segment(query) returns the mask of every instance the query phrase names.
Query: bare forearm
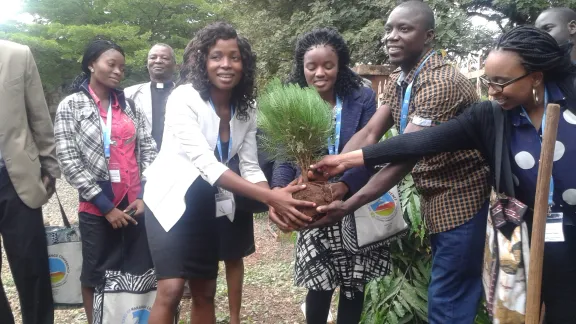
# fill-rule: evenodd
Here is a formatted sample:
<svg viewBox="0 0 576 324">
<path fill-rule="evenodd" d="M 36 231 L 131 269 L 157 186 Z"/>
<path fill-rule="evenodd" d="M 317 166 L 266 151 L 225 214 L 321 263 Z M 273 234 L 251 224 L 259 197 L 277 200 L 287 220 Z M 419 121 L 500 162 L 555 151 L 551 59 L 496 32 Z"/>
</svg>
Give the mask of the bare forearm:
<svg viewBox="0 0 576 324">
<path fill-rule="evenodd" d="M 217 181 L 215 185 L 227 190 L 255 200 L 257 200 L 265 204 L 269 203 L 270 194 L 270 190 L 267 182 L 260 182 L 256 184 L 250 182 L 244 179 L 232 171 L 226 170 L 220 177 Z"/>
<path fill-rule="evenodd" d="M 390 190 L 402 180 L 412 169 L 416 163 L 416 161 L 410 161 L 402 163 L 390 164 L 381 170 L 369 180 L 367 184 L 354 195 L 352 197 L 345 201 L 343 207 L 351 212 L 357 210 L 362 206 L 374 200 Z"/>
<path fill-rule="evenodd" d="M 265 189 L 270 189 L 270 186 L 268 182 L 264 181 L 256 183 L 256 185 Z"/>
</svg>

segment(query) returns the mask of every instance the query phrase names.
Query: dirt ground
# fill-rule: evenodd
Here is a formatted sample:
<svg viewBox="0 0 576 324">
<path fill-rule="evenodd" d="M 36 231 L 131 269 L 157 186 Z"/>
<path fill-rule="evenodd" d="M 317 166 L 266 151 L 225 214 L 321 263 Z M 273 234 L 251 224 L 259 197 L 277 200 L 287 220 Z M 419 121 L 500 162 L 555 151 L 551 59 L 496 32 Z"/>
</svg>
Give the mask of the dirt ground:
<svg viewBox="0 0 576 324">
<path fill-rule="evenodd" d="M 287 324 L 296 324 L 305 323 L 305 319 L 299 307 L 304 302 L 305 289 L 293 287 L 293 255 L 294 251 L 293 242 L 289 237 L 274 238 L 267 228 L 267 217 L 257 217 L 255 223 L 256 253 L 245 259 L 245 273 L 242 318 L 242 323 Z M 4 252 L 3 254 L 1 274 L 3 284 L 15 315 L 17 324 L 21 323 L 19 302 L 17 293 Z M 66 182 L 58 181 L 57 191 L 71 223 L 77 222 L 77 194 Z M 228 323 L 228 304 L 226 284 L 223 273 L 222 264 L 218 284 L 216 299 L 216 307 L 217 323 L 221 324 Z M 82 309 L 69 309 L 65 310 L 56 310 L 55 319 L 55 324 L 83 324 L 87 323 L 86 317 Z M 44 208 L 45 225 L 61 225 L 62 223 L 55 195 Z M 189 323 L 189 301 L 185 300 L 182 303 L 182 313 L 180 317 L 180 324 Z"/>
</svg>

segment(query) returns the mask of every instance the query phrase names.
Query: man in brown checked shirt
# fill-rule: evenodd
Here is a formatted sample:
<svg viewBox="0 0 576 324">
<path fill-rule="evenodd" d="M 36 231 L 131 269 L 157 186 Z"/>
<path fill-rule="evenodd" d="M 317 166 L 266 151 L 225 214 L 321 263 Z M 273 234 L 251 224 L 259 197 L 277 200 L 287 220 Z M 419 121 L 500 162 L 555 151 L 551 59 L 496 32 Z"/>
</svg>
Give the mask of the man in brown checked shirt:
<svg viewBox="0 0 576 324">
<path fill-rule="evenodd" d="M 473 324 L 482 293 L 481 274 L 488 208 L 489 171 L 478 151 L 458 151 L 453 153 L 443 153 L 420 160 L 388 165 L 375 176 L 380 181 L 379 190 L 385 193 L 404 178 L 411 170 L 416 186 L 422 197 L 422 212 L 431 235 L 433 261 L 431 281 L 428 294 L 428 319 L 430 324 Z M 420 1 L 409 1 L 401 4 L 394 9 L 387 19 L 384 39 L 390 62 L 400 67 L 391 76 L 389 85 L 384 92 L 383 104 L 364 128 L 355 134 L 341 153 L 349 152 L 377 142 L 394 125 L 402 132 L 413 132 L 450 120 L 478 99 L 473 86 L 462 74 L 443 60 L 442 56 L 432 50 L 434 38 L 434 14 L 427 4 Z M 322 209 L 329 214 L 311 226 L 333 223 L 354 210 L 347 210 L 347 203 L 361 205 L 374 200 L 360 192 L 343 204 L 337 202 Z"/>
</svg>

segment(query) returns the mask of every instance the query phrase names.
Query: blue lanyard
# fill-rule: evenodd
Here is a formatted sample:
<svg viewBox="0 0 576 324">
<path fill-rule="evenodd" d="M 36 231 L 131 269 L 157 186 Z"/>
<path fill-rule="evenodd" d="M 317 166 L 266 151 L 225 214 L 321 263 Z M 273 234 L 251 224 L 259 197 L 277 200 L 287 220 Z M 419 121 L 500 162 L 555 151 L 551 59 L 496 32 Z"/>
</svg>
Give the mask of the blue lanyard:
<svg viewBox="0 0 576 324">
<path fill-rule="evenodd" d="M 329 155 L 337 155 L 338 153 L 340 140 L 341 122 L 342 107 L 342 103 L 341 99 L 338 97 L 336 98 L 335 115 L 336 119 L 335 128 L 335 132 L 333 137 L 333 141 L 332 142 L 332 138 L 328 139 L 328 145 Z"/>
<path fill-rule="evenodd" d="M 110 97 L 108 110 L 107 113 L 106 121 L 105 125 L 103 121 L 101 118 L 102 125 L 103 141 L 105 158 L 110 158 L 111 133 L 112 108 L 112 97 Z"/>
<path fill-rule="evenodd" d="M 220 161 L 224 163 L 224 164 L 228 164 L 231 158 L 232 142 L 232 130 L 230 129 L 229 143 L 228 146 L 228 153 L 227 158 L 225 162 L 223 162 L 222 146 L 219 132 L 218 131 L 217 143 L 217 147 L 219 155 Z M 231 114 L 231 118 L 233 118 L 234 114 L 234 108 L 232 104 L 230 106 Z M 210 104 L 216 113 L 216 109 L 214 104 L 211 98 L 210 99 Z"/>
<path fill-rule="evenodd" d="M 546 121 L 546 110 L 548 103 L 548 93 L 547 89 L 545 89 L 544 100 L 544 113 L 542 118 L 541 129 L 542 134 L 544 134 L 545 127 Z M 550 182 L 550 186 L 548 200 L 549 206 L 553 206 L 554 204 L 553 200 L 554 196 L 554 183 L 553 176 L 551 176 Z M 533 124 L 528 114 L 522 105 L 522 109 L 526 117 L 530 122 L 533 126 Z M 539 134 L 537 134 L 540 141 L 542 146 L 542 140 Z"/>
<path fill-rule="evenodd" d="M 411 95 L 413 85 L 416 80 L 418 75 L 425 64 L 435 53 L 433 50 L 425 59 L 417 69 L 414 74 L 412 82 L 408 85 L 405 92 L 403 101 L 402 106 L 400 122 L 400 134 L 403 134 L 405 129 L 407 125 Z"/>
</svg>

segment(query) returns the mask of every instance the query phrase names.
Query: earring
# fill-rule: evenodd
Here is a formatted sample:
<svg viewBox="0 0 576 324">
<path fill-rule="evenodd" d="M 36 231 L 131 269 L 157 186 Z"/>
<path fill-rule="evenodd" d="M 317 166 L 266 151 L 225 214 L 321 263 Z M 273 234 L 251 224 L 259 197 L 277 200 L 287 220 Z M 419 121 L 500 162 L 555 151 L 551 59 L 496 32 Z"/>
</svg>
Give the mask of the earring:
<svg viewBox="0 0 576 324">
<path fill-rule="evenodd" d="M 539 99 L 535 88 L 533 88 L 533 92 L 532 90 L 534 102 L 537 104 L 539 103 Z"/>
<path fill-rule="evenodd" d="M 89 68 L 90 72 L 94 73 L 94 69 L 93 68 Z"/>
</svg>

